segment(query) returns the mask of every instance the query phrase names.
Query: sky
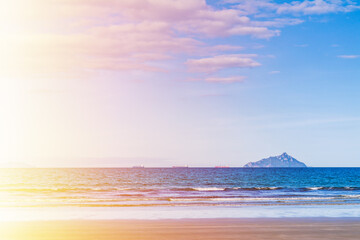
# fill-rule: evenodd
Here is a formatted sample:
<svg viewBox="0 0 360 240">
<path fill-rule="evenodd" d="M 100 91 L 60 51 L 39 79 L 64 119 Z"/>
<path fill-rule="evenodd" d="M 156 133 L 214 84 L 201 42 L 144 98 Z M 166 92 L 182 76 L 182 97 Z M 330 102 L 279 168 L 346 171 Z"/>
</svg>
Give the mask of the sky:
<svg viewBox="0 0 360 240">
<path fill-rule="evenodd" d="M 12 164 L 40 167 L 115 167 L 139 165 L 150 167 L 181 165 L 200 167 L 226 165 L 234 167 L 286 152 L 309 166 L 320 167 L 360 167 L 360 44 L 360 2 L 353 0 L 304 0 L 300 1 L 242 0 L 221 0 L 217 1 L 191 0 L 14 0 L 0 3 L 0 167 Z"/>
</svg>

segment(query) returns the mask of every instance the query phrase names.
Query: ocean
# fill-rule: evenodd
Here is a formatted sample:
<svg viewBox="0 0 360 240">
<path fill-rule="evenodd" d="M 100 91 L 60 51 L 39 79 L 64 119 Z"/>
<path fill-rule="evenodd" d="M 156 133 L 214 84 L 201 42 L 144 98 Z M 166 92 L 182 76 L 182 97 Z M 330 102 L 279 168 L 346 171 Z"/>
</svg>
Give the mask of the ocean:
<svg viewBox="0 0 360 240">
<path fill-rule="evenodd" d="M 343 216 L 360 217 L 359 209 L 360 199 L 360 168 L 104 168 L 92 169 L 0 169 L 0 208 L 11 215 L 16 212 L 20 216 L 31 217 L 31 212 L 41 210 L 44 216 L 50 215 L 57 216 L 80 218 L 122 218 L 126 217 L 141 218 L 174 218 L 199 216 L 204 217 L 267 217 L 288 216 L 293 217 L 302 216 Z"/>
</svg>

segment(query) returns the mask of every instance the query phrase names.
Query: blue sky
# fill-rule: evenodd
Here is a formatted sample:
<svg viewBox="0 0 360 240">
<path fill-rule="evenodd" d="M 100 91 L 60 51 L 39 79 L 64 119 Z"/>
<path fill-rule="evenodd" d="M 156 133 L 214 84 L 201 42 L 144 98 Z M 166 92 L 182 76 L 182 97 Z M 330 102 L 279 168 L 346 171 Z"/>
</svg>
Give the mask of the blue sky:
<svg viewBox="0 0 360 240">
<path fill-rule="evenodd" d="M 0 140 L 3 147 L 2 162 L 17 161 L 36 166 L 127 166 L 142 164 L 148 166 L 170 166 L 174 165 L 207 166 L 221 165 L 240 166 L 252 161 L 286 152 L 311 166 L 360 166 L 360 111 L 359 98 L 360 82 L 360 5 L 357 1 L 337 0 L 274 1 L 266 0 L 192 1 L 138 1 L 110 2 L 101 8 L 92 1 L 83 0 L 68 6 L 60 0 L 54 13 L 44 0 L 33 0 L 32 8 L 36 14 L 30 16 L 22 15 L 18 4 L 9 5 L 9 9 L 14 8 L 19 15 L 9 15 L 2 36 L 8 39 L 9 56 L 3 55 L 2 60 L 3 69 L 1 73 L 3 103 L 7 118 L 1 122 L 4 134 Z"/>
</svg>

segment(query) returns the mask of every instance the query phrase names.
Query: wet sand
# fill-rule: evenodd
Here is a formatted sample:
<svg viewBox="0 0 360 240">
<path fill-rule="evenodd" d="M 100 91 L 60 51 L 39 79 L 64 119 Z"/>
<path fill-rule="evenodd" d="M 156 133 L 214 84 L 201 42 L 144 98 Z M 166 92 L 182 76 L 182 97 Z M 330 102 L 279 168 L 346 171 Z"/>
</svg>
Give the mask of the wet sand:
<svg viewBox="0 0 360 240">
<path fill-rule="evenodd" d="M 0 222 L 0 239 L 3 240 L 136 240 L 179 240 L 204 239 L 209 240 L 213 239 L 230 240 L 234 239 L 255 240 L 277 240 L 286 239 L 307 240 L 322 239 L 327 240 L 342 239 L 351 240 L 360 239 L 360 218 L 354 218 L 282 218 L 280 219 L 194 219 L 172 220 L 92 220 L 58 221 L 10 222 Z"/>
</svg>

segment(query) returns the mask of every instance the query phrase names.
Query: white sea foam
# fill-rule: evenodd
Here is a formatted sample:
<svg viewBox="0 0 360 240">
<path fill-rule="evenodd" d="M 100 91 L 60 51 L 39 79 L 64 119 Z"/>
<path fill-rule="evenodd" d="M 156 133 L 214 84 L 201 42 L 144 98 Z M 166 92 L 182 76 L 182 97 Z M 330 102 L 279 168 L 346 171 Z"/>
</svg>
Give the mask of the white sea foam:
<svg viewBox="0 0 360 240">
<path fill-rule="evenodd" d="M 360 200 L 360 195 L 341 195 L 341 197 L 346 198 L 352 198 L 356 199 L 359 198 Z"/>
<path fill-rule="evenodd" d="M 302 201 L 307 202 L 305 201 L 322 200 L 335 200 L 340 198 L 342 197 L 309 197 L 303 196 L 305 197 L 261 197 L 253 198 L 245 197 L 247 198 L 241 197 L 213 197 L 191 198 L 169 198 L 169 201 L 190 202 L 206 202 L 210 201 L 221 202 L 254 202 L 259 201 L 264 202 L 285 201 Z"/>
<path fill-rule="evenodd" d="M 324 187 L 310 187 L 306 189 L 310 190 L 319 190 L 323 188 Z"/>
<path fill-rule="evenodd" d="M 211 187 L 201 187 L 197 188 L 192 188 L 193 190 L 198 191 L 224 191 L 225 189 L 226 188 Z"/>
</svg>

